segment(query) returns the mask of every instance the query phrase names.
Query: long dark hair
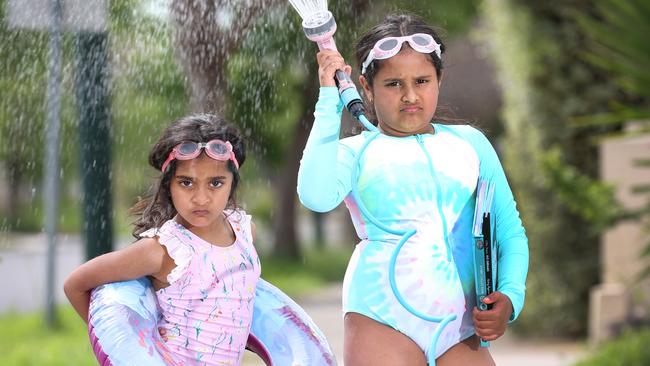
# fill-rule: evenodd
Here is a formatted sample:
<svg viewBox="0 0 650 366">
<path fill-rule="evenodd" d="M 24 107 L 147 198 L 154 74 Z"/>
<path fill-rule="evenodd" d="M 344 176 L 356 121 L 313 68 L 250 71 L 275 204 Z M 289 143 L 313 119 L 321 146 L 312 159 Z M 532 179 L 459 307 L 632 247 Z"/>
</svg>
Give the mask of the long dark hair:
<svg viewBox="0 0 650 366">
<path fill-rule="evenodd" d="M 446 48 L 435 28 L 429 25 L 421 18 L 415 15 L 407 14 L 392 14 L 385 17 L 382 22 L 368 30 L 357 42 L 355 46 L 355 54 L 358 67 L 360 72 L 363 63 L 378 40 L 388 37 L 397 37 L 421 33 L 430 34 L 440 46 L 441 56 L 444 54 Z M 383 60 L 374 60 L 367 66 L 364 76 L 372 89 L 374 79 L 376 75 L 381 67 Z M 435 68 L 438 81 L 441 77 L 443 68 L 443 60 L 434 52 L 428 54 Z M 436 115 L 434 120 L 449 124 L 459 124 L 465 122 L 451 117 L 443 117 Z M 366 108 L 370 120 L 377 124 L 376 118 L 374 115 L 374 107 L 368 102 L 367 97 L 364 96 Z M 450 114 L 449 108 L 439 107 L 438 109 L 448 109 L 445 114 Z"/>
<path fill-rule="evenodd" d="M 174 147 L 184 141 L 207 142 L 213 139 L 228 141 L 232 144 L 236 160 L 241 168 L 246 158 L 244 142 L 238 129 L 221 117 L 211 114 L 199 114 L 180 118 L 169 125 L 150 151 L 148 160 L 150 165 L 156 169 L 161 171 L 162 165 Z M 137 202 L 131 209 L 131 213 L 138 217 L 134 223 L 133 236 L 138 238 L 141 233 L 151 228 L 159 227 L 167 221 L 173 218 L 177 213 L 171 198 L 170 183 L 175 173 L 177 161 L 173 159 L 166 171 L 162 173 L 154 186 L 156 190 L 152 195 Z M 236 189 L 240 179 L 239 172 L 233 162 L 229 160 L 227 167 L 234 174 L 228 204 L 228 208 L 236 208 Z"/>
</svg>

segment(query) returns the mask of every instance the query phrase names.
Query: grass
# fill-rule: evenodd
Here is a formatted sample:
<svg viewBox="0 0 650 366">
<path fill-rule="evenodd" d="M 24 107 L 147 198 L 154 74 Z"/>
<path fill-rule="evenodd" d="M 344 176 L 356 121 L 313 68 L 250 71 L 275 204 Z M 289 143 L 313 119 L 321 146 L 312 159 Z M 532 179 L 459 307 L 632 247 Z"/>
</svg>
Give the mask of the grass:
<svg viewBox="0 0 650 366">
<path fill-rule="evenodd" d="M 71 307 L 67 306 L 57 309 L 59 324 L 55 329 L 51 330 L 44 326 L 42 312 L 25 315 L 7 314 L 0 316 L 0 328 L 2 332 L 0 344 L 0 365 L 28 366 L 45 365 L 49 366 L 86 365 L 97 365 L 89 343 L 85 325 Z"/>
<path fill-rule="evenodd" d="M 57 309 L 58 325 L 53 331 L 44 326 L 42 312 L 27 314 L 11 313 L 0 315 L 0 365 L 23 366 L 61 366 L 74 365 L 78 366 L 97 365 L 88 340 L 86 326 L 70 306 L 63 306 Z M 262 277 L 276 286 L 295 299 L 296 296 L 314 291 L 330 282 L 341 281 L 351 252 L 351 247 L 348 251 L 343 249 L 324 251 L 313 251 L 306 253 L 303 262 L 295 262 L 270 258 L 262 258 Z"/>
<path fill-rule="evenodd" d="M 650 365 L 650 329 L 646 328 L 645 329 L 625 332 L 618 338 L 599 347 L 594 354 L 578 363 L 574 366 L 645 366 Z"/>
</svg>

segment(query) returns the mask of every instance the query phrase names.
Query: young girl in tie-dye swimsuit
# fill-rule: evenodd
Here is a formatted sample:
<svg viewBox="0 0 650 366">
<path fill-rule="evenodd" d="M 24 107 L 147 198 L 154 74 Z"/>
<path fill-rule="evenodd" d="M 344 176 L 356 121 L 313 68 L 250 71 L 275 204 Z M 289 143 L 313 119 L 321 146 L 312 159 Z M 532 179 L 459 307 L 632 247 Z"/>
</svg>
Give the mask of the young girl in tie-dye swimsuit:
<svg viewBox="0 0 650 366">
<path fill-rule="evenodd" d="M 298 191 L 301 202 L 310 209 L 323 212 L 332 210 L 344 200 L 361 241 L 356 247 L 345 275 L 343 290 L 344 330 L 344 361 L 346 366 L 365 365 L 424 365 L 435 358 L 437 365 L 494 365 L 488 349 L 479 347 L 479 337 L 490 342 L 502 335 L 508 322 L 516 319 L 523 306 L 528 260 L 527 240 L 506 178 L 495 151 L 482 133 L 468 125 L 438 124 L 434 116 L 441 78 L 443 45 L 433 29 L 414 16 L 391 16 L 360 39 L 356 53 L 361 72 L 359 79 L 365 93 L 367 110 L 374 113 L 380 134 L 367 131 L 355 136 L 338 140 L 342 107 L 333 79 L 335 70 L 340 69 L 349 73 L 350 69 L 337 51 L 322 51 L 318 55 L 321 90 L 315 113 L 315 122 L 304 151 L 299 173 Z M 479 176 L 495 184 L 494 207 L 498 244 L 498 288 L 486 301 L 493 309 L 479 312 L 476 308 L 471 228 Z M 395 262 L 395 284 L 408 304 L 420 312 L 438 317 L 456 318 L 445 324 L 425 320 L 413 314 L 397 299 L 389 280 L 391 254 L 402 237 L 383 230 L 376 222 L 398 231 L 416 229 L 416 233 L 404 244 Z M 359 209 L 362 203 L 368 211 Z"/>
<path fill-rule="evenodd" d="M 260 263 L 254 246 L 255 228 L 249 215 L 236 207 L 235 194 L 239 179 L 239 169 L 245 159 L 244 143 L 238 131 L 224 120 L 214 115 L 194 115 L 177 120 L 168 127 L 150 152 L 149 161 L 154 168 L 162 172 L 154 197 L 139 202 L 133 210 L 140 215 L 135 224 L 134 234 L 139 240 L 122 250 L 106 254 L 88 261 L 73 272 L 65 282 L 65 291 L 71 303 L 83 319 L 87 321 L 90 290 L 102 284 L 149 276 L 154 287 L 162 315 L 159 327 L 170 353 L 168 361 L 174 365 L 240 365 L 251 325 L 255 290 L 260 274 Z"/>
</svg>

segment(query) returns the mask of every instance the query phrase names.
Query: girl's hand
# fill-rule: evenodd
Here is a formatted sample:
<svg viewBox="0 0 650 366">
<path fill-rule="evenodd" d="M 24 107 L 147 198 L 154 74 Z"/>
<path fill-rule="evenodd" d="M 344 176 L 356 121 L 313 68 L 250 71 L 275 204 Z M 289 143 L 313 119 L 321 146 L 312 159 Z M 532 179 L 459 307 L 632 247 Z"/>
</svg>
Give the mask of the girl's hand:
<svg viewBox="0 0 650 366">
<path fill-rule="evenodd" d="M 334 78 L 336 70 L 342 70 L 351 76 L 352 67 L 346 64 L 344 59 L 337 51 L 329 50 L 322 50 L 317 55 L 317 59 L 319 67 L 319 72 L 318 70 L 320 86 L 325 87 L 336 86 Z"/>
<path fill-rule="evenodd" d="M 504 334 L 509 319 L 513 311 L 512 303 L 507 296 L 500 292 L 496 291 L 488 296 L 483 300 L 485 304 L 492 304 L 492 309 L 481 311 L 474 306 L 473 313 L 473 318 L 476 334 L 482 339 L 486 341 L 491 341 L 495 340 Z"/>
</svg>

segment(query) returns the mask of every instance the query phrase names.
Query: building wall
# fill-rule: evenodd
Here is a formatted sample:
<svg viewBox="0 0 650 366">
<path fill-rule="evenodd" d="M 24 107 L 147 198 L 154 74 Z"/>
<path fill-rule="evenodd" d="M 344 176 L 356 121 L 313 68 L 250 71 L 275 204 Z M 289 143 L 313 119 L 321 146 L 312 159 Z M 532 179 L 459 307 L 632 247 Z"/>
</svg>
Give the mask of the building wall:
<svg viewBox="0 0 650 366">
<path fill-rule="evenodd" d="M 602 236 L 601 247 L 602 284 L 592 289 L 590 309 L 590 339 L 596 343 L 615 336 L 622 326 L 649 317 L 650 303 L 650 279 L 639 282 L 638 277 L 640 271 L 649 264 L 648 258 L 640 258 L 640 253 L 650 241 L 650 234 L 643 226 L 643 222 L 633 221 L 624 221 L 611 228 Z M 650 184 L 650 167 L 638 167 L 635 162 L 641 159 L 650 159 L 650 134 L 611 139 L 601 144 L 600 153 L 601 180 L 615 185 L 616 200 L 628 209 L 638 209 L 649 203 L 650 198 L 648 194 L 633 193 L 634 187 Z"/>
</svg>

